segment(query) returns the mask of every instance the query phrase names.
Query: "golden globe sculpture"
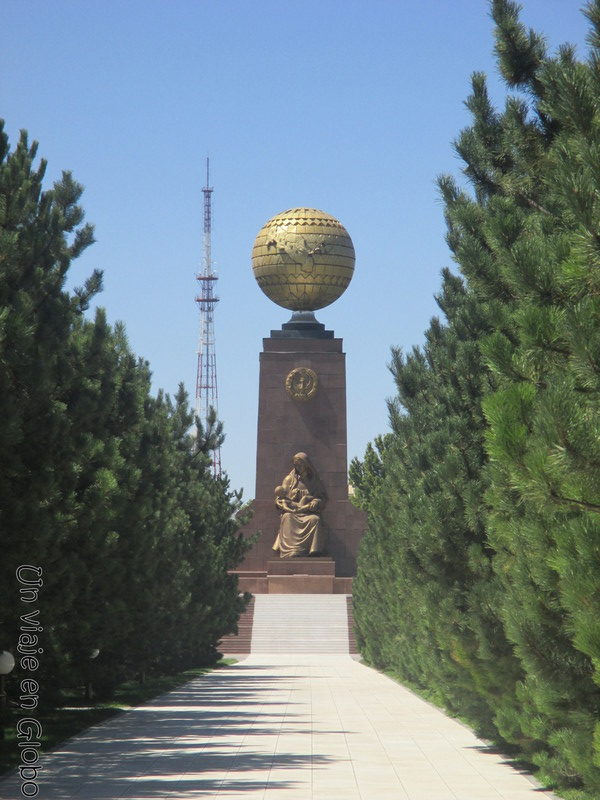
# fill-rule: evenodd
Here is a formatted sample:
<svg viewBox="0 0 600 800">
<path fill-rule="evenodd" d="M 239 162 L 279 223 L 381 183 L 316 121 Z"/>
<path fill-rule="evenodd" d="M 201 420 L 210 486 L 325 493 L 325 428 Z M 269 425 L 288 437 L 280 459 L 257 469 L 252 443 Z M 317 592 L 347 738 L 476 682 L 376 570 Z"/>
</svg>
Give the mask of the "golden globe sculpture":
<svg viewBox="0 0 600 800">
<path fill-rule="evenodd" d="M 314 311 L 330 304 L 340 297 L 347 287 L 353 275 L 355 260 L 355 252 L 351 238 L 342 224 L 332 216 L 319 210 L 310 208 L 293 208 L 276 215 L 263 226 L 256 237 L 252 253 L 252 266 L 254 275 L 262 291 L 275 303 L 293 311 Z"/>
</svg>

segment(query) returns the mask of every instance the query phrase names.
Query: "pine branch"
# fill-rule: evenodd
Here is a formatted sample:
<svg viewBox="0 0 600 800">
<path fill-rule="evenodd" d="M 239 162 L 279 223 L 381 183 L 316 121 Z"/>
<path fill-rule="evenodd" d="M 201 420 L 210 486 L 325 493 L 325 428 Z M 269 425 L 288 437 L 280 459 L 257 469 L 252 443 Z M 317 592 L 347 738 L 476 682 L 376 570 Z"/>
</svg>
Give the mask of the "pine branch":
<svg viewBox="0 0 600 800">
<path fill-rule="evenodd" d="M 546 215 L 551 216 L 556 216 L 550 211 L 541 205 L 536 201 L 520 192 L 517 192 L 516 196 L 521 200 L 525 202 L 528 206 Z"/>
<path fill-rule="evenodd" d="M 572 505 L 594 513 L 600 513 L 600 505 L 581 500 L 578 499 L 560 496 L 555 490 L 550 490 L 550 496 L 555 503 L 559 505 L 564 505 L 568 506 Z"/>
</svg>

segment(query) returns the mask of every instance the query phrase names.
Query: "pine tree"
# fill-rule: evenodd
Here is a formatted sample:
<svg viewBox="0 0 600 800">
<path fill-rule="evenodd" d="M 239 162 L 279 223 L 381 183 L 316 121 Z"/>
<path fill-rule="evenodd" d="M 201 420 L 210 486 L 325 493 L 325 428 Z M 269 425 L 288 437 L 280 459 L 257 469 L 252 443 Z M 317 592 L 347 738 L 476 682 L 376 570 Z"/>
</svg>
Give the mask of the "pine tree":
<svg viewBox="0 0 600 800">
<path fill-rule="evenodd" d="M 470 106 L 475 122 L 459 139 L 458 149 L 476 194 L 472 198 L 444 180 L 450 244 L 469 284 L 495 311 L 494 331 L 482 344 L 482 352 L 499 385 L 483 403 L 489 425 L 486 444 L 491 460 L 488 528 L 495 570 L 503 586 L 501 613 L 507 635 L 526 674 L 516 688 L 521 707 L 496 717 L 503 736 L 519 744 L 554 783 L 562 787 L 582 787 L 594 797 L 600 790 L 598 718 L 598 629 L 597 512 L 600 507 L 597 443 L 598 366 L 598 286 L 594 271 L 598 256 L 597 218 L 599 123 L 597 110 L 600 3 L 589 3 L 587 13 L 592 24 L 589 60 L 578 62 L 571 47 L 563 46 L 556 57 L 548 57 L 540 36 L 523 28 L 515 3 L 498 0 L 492 4 L 500 68 L 508 86 L 518 90 L 501 115 L 490 108 L 482 76 L 476 76 Z"/>
<path fill-rule="evenodd" d="M 452 312 L 445 328 L 433 323 L 425 347 L 406 357 L 394 353 L 393 369 L 399 397 L 389 411 L 393 430 L 352 469 L 358 500 L 369 513 L 369 529 L 361 547 L 356 588 L 356 616 L 365 653 L 373 662 L 396 670 L 405 678 L 430 687 L 438 700 L 474 715 L 489 713 L 498 734 L 542 768 L 542 777 L 576 797 L 596 798 L 600 790 L 600 752 L 598 519 L 600 492 L 598 413 L 600 349 L 598 300 L 600 133 L 597 99 L 600 87 L 600 1 L 588 2 L 590 54 L 580 62 L 569 45 L 549 57 L 542 37 L 521 25 L 518 6 L 508 0 L 492 1 L 499 69 L 512 94 L 501 113 L 491 106 L 483 74 L 475 73 L 468 105 L 474 120 L 455 142 L 472 194 L 447 177 L 440 180 L 448 225 L 448 242 L 466 282 L 466 297 L 481 325 L 469 342 Z M 438 520 L 445 509 L 447 519 L 442 530 Z"/>
<path fill-rule="evenodd" d="M 469 718 L 486 735 L 498 735 L 491 721 L 497 704 L 513 707 L 514 685 L 520 674 L 495 609 L 494 595 L 497 590 L 491 566 L 491 551 L 487 544 L 482 501 L 485 484 L 481 396 L 489 381 L 478 348 L 478 338 L 490 330 L 485 310 L 447 270 L 438 302 L 448 321 L 445 326 L 435 318 L 426 334 L 426 345 L 405 356 L 398 350 L 393 351 L 392 371 L 399 394 L 389 405 L 392 433 L 377 442 L 377 453 L 370 447 L 363 464 L 353 463 L 351 473 L 357 500 L 369 514 L 369 526 L 359 553 L 359 569 L 354 589 L 355 609 L 359 638 L 366 656 L 378 666 L 385 666 L 430 693 L 437 701 Z"/>
<path fill-rule="evenodd" d="M 82 224 L 83 213 L 78 204 L 82 189 L 66 171 L 50 191 L 41 189 L 46 166 L 44 161 L 34 168 L 38 144 L 29 145 L 25 132 L 11 153 L 7 136 L 0 121 L 0 445 L 3 455 L 0 467 L 0 528 L 4 552 L 0 564 L 0 593 L 3 608 L 0 623 L 0 639 L 4 648 L 15 644 L 18 632 L 19 585 L 15 573 L 18 566 L 28 564 L 43 568 L 43 606 L 45 651 L 43 665 L 49 679 L 60 656 L 52 646 L 52 630 L 66 614 L 72 598 L 62 587 L 72 565 L 61 559 L 61 543 L 66 534 L 62 523 L 71 512 L 60 488 L 71 466 L 62 459 L 69 425 L 67 399 L 72 374 L 70 368 L 70 333 L 94 293 L 100 289 L 101 275 L 97 271 L 73 297 L 63 290 L 69 264 L 93 241 L 93 228 Z"/>
<path fill-rule="evenodd" d="M 245 540 L 238 531 L 247 520 L 247 513 L 242 510 L 241 494 L 230 490 L 227 476 L 217 477 L 212 474 L 212 451 L 222 444 L 224 438 L 222 425 L 214 413 L 210 414 L 205 427 L 195 418 L 196 432 L 192 442 L 189 432 L 192 419 L 189 412 L 187 395 L 181 385 L 173 406 L 172 416 L 180 454 L 179 503 L 189 519 L 190 527 L 185 544 L 185 556 L 190 566 L 190 598 L 184 620 L 186 629 L 195 633 L 188 641 L 189 650 L 186 657 L 196 662 L 210 663 L 218 657 L 217 645 L 222 636 L 236 630 L 239 616 L 247 604 L 249 596 L 239 594 L 237 578 L 229 572 L 240 564 L 253 541 Z"/>
<path fill-rule="evenodd" d="M 82 316 L 102 279 L 98 272 L 70 296 L 63 288 L 69 265 L 93 240 L 92 227 L 81 224 L 83 213 L 77 204 L 82 190 L 67 172 L 52 190 L 42 191 L 45 163 L 33 169 L 37 145 L 29 146 L 25 133 L 11 154 L 5 134 L 0 130 L 0 443 L 4 453 L 0 470 L 0 527 L 4 549 L 0 565 L 0 647 L 15 650 L 19 629 L 19 588 L 15 573 L 20 564 L 31 564 L 44 570 L 39 603 L 43 657 L 36 675 L 44 689 L 43 704 L 57 700 L 61 688 L 80 685 L 107 696 L 121 679 L 215 661 L 220 636 L 234 628 L 246 599 L 239 596 L 236 578 L 227 572 L 239 563 L 248 545 L 237 535 L 239 498 L 225 479 L 212 478 L 209 451 L 223 441 L 222 425 L 216 418 L 194 439 L 189 432 L 194 420 L 182 386 L 173 402 L 163 393 L 151 396 L 149 365 L 130 351 L 122 323 L 111 327 L 100 308 L 92 322 Z"/>
</svg>

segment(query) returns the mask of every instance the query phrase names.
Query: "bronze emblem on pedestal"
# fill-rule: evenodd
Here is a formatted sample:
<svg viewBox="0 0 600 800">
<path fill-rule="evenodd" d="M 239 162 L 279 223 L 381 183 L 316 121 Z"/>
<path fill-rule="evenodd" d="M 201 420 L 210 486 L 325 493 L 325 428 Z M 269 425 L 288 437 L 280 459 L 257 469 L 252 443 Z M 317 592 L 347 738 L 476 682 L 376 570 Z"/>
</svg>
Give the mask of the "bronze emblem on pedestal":
<svg viewBox="0 0 600 800">
<path fill-rule="evenodd" d="M 305 367 L 299 367 L 291 370 L 286 377 L 285 382 L 286 391 L 294 400 L 307 401 L 313 398 L 317 392 L 318 384 L 317 374 L 312 369 Z"/>
</svg>

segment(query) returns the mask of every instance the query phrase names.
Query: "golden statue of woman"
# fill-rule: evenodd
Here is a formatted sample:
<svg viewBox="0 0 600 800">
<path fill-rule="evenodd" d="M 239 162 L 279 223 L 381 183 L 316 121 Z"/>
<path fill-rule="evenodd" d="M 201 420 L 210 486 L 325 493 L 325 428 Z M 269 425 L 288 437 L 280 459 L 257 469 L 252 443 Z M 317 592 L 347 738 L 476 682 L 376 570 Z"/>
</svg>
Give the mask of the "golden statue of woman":
<svg viewBox="0 0 600 800">
<path fill-rule="evenodd" d="M 284 479 L 282 485 L 275 488 L 275 504 L 282 513 L 279 530 L 273 548 L 283 558 L 322 554 L 325 546 L 325 527 L 320 515 L 327 501 L 327 495 L 319 476 L 305 453 L 297 453 L 293 458 L 293 468 Z"/>
</svg>

